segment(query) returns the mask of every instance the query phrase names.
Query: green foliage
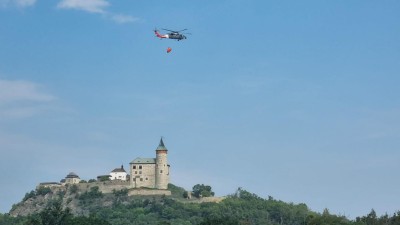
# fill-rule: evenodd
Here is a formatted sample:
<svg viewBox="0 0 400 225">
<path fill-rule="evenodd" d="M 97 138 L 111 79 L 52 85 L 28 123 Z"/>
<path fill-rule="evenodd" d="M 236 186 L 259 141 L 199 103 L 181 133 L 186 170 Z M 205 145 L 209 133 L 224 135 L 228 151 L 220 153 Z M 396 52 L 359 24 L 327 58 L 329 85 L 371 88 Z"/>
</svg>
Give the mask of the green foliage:
<svg viewBox="0 0 400 225">
<path fill-rule="evenodd" d="M 115 197 L 114 200 L 114 204 L 117 204 L 123 201 L 126 201 L 128 197 L 128 191 L 129 193 L 128 189 L 124 188 L 120 190 L 115 190 L 114 188 L 113 193 Z"/>
<path fill-rule="evenodd" d="M 14 218 L 9 216 L 0 214 L 0 225 L 43 225 L 47 224 L 72 225 L 128 225 L 132 224 L 139 225 L 145 224 L 192 225 L 313 225 L 400 225 L 400 211 L 392 216 L 385 215 L 378 217 L 373 209 L 367 216 L 357 217 L 356 221 L 351 221 L 344 217 L 331 214 L 328 209 L 321 213 L 311 212 L 305 204 L 284 203 L 269 196 L 265 199 L 240 188 L 234 193 L 219 203 L 191 203 L 187 200 L 160 196 L 148 197 L 125 197 L 126 190 L 114 191 L 113 194 L 103 195 L 96 186 L 80 196 L 84 202 L 84 209 L 89 211 L 90 217 L 73 217 L 68 209 L 62 209 L 59 202 L 51 202 L 43 212 L 27 217 Z M 124 201 L 115 201 L 108 207 L 103 207 L 101 200 L 119 199 Z"/>
<path fill-rule="evenodd" d="M 98 181 L 95 179 L 90 179 L 89 178 L 88 183 L 92 183 Z"/>
<path fill-rule="evenodd" d="M 79 183 L 87 183 L 87 181 L 85 180 L 80 180 Z"/>
<path fill-rule="evenodd" d="M 57 194 L 59 198 L 63 198 L 64 197 L 66 192 L 63 190 L 59 190 L 57 193 Z"/>
<path fill-rule="evenodd" d="M 87 217 L 79 216 L 81 217 L 77 217 L 71 218 L 69 219 L 67 225 L 111 225 L 110 223 L 104 220 L 97 218 L 91 217 Z"/>
<path fill-rule="evenodd" d="M 193 195 L 198 198 L 201 197 L 207 197 L 214 196 L 214 192 L 212 192 L 212 190 L 211 186 L 206 185 L 202 184 L 195 184 L 197 185 L 193 186 Z"/>
<path fill-rule="evenodd" d="M 63 210 L 62 207 L 61 201 L 52 201 L 54 202 L 49 202 L 48 206 L 39 214 L 40 216 L 40 220 L 42 225 L 56 225 L 54 224 L 61 225 L 66 225 L 68 219 L 73 216 L 72 215 L 69 210 L 70 209 Z"/>
<path fill-rule="evenodd" d="M 24 219 L 23 225 L 112 225 L 106 221 L 99 218 L 91 217 L 82 217 L 84 216 L 75 217 L 71 214 L 69 209 L 63 209 L 60 199 L 56 201 L 51 201 L 42 212 L 30 216 Z M 14 224 L 16 225 L 20 223 L 8 223 L 8 225 Z M 0 225 L 2 225 L 1 220 L 0 221 Z"/>
<path fill-rule="evenodd" d="M 29 199 L 30 198 L 32 198 L 36 196 L 36 192 L 33 190 L 29 192 L 25 194 L 25 195 L 23 199 L 23 201 L 25 201 Z"/>
<path fill-rule="evenodd" d="M 33 190 L 25 194 L 25 195 L 22 201 L 25 201 L 31 198 L 33 198 L 40 195 L 44 196 L 45 195 L 52 192 L 50 188 L 49 187 L 45 187 L 41 186 L 35 191 Z"/>
<path fill-rule="evenodd" d="M 310 225 L 328 224 L 331 225 L 345 225 L 350 224 L 350 220 L 349 222 L 348 219 L 343 216 L 339 216 L 333 215 L 330 214 L 328 209 L 324 209 L 324 210 L 321 216 L 309 216 L 307 219 L 307 224 Z"/>
<path fill-rule="evenodd" d="M 74 185 L 69 186 L 69 192 L 72 194 L 76 194 L 78 190 L 78 186 L 76 184 L 72 184 Z"/>
<path fill-rule="evenodd" d="M 123 197 L 128 195 L 128 189 L 124 188 L 120 190 L 117 190 L 113 189 L 113 194 L 117 197 Z"/>
<path fill-rule="evenodd" d="M 50 188 L 49 187 L 45 187 L 41 186 L 36 190 L 36 194 L 37 196 L 41 195 L 43 196 L 47 194 L 52 192 Z"/>
<path fill-rule="evenodd" d="M 168 185 L 168 190 L 172 191 L 171 192 L 171 196 L 177 198 L 182 198 L 183 195 L 185 191 L 186 192 L 184 188 L 180 187 L 177 186 L 170 183 Z"/>
<path fill-rule="evenodd" d="M 356 218 L 355 225 L 400 225 L 400 211 L 399 211 L 396 213 L 391 217 L 390 217 L 386 214 L 380 217 L 377 217 L 376 212 L 372 209 L 370 213 L 365 216 Z"/>
<path fill-rule="evenodd" d="M 228 217 L 224 218 L 206 218 L 202 223 L 201 221 L 200 225 L 240 225 L 239 220 L 233 218 Z"/>
<path fill-rule="evenodd" d="M 24 217 L 10 217 L 9 215 L 5 214 L 4 215 L 0 213 L 0 225 L 24 225 L 26 218 Z"/>
<path fill-rule="evenodd" d="M 101 182 L 108 181 L 110 180 L 110 177 L 108 176 L 101 176 L 100 179 Z"/>
<path fill-rule="evenodd" d="M 98 186 L 95 186 L 90 188 L 90 191 L 87 191 L 79 196 L 79 200 L 81 200 L 81 203 L 85 205 L 86 204 L 94 203 L 92 202 L 95 200 L 103 197 L 103 193 L 100 191 Z"/>
</svg>

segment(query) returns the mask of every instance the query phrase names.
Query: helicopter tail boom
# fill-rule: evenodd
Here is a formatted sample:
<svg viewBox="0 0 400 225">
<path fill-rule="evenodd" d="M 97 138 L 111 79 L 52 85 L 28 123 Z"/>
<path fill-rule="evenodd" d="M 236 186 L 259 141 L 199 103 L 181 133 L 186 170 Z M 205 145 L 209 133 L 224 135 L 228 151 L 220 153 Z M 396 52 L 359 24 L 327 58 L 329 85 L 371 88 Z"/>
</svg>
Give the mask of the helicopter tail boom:
<svg viewBox="0 0 400 225">
<path fill-rule="evenodd" d="M 155 29 L 154 31 L 156 36 L 159 38 L 169 38 L 169 35 L 168 34 L 164 35 L 162 35 L 158 32 L 159 31 Z"/>
</svg>

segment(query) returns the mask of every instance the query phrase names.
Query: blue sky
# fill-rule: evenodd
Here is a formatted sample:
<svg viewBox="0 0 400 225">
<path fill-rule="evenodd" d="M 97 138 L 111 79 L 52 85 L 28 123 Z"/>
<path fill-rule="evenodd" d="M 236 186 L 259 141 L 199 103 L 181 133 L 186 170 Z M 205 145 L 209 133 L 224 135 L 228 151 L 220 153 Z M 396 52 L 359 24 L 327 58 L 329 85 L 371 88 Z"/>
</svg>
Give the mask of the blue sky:
<svg viewBox="0 0 400 225">
<path fill-rule="evenodd" d="M 6 212 L 40 182 L 60 180 L 72 170 L 86 180 L 108 172 L 122 164 L 126 166 L 136 157 L 153 157 L 161 135 L 170 153 L 171 182 L 189 189 L 198 182 L 212 185 L 217 195 L 229 194 L 242 187 L 263 197 L 272 196 L 287 202 L 306 203 L 312 210 L 321 211 L 327 207 L 332 212 L 352 218 L 369 213 L 373 207 L 379 214 L 400 211 L 400 182 L 398 178 L 400 167 L 400 41 L 400 2 L 395 0 L 375 1 L 364 0 L 344 1 L 247 1 L 241 0 L 193 1 L 62 0 L 58 1 L 28 0 L 0 0 L 0 212 Z M 186 41 L 158 40 L 151 31 L 155 28 L 188 29 L 191 34 Z M 167 55 L 166 48 L 171 46 L 172 52 Z"/>
</svg>

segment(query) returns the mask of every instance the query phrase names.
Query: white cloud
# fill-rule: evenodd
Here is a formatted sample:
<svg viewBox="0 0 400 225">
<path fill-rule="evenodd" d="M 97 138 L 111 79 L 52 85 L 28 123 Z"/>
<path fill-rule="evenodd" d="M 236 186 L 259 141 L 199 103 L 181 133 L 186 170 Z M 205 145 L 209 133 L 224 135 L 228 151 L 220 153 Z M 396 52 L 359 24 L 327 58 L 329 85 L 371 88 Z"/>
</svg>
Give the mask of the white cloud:
<svg viewBox="0 0 400 225">
<path fill-rule="evenodd" d="M 105 0 L 62 0 L 62 1 L 58 3 L 57 8 L 64 9 L 72 9 L 85 11 L 90 13 L 94 13 L 101 14 L 105 16 L 105 18 L 110 19 L 115 22 L 121 24 L 126 23 L 130 23 L 138 21 L 139 19 L 135 17 L 127 15 L 115 13 L 109 11 L 105 9 L 110 6 L 109 2 Z"/>
<path fill-rule="evenodd" d="M 109 6 L 110 5 L 107 1 L 103 0 L 62 0 L 57 6 L 58 8 L 65 9 L 73 9 L 86 11 L 92 13 L 101 13 L 101 14 L 105 13 L 105 8 Z"/>
<path fill-rule="evenodd" d="M 26 7 L 33 6 L 36 2 L 36 0 L 0 0 L 0 6 L 5 7 L 12 5 L 14 5 L 20 7 Z"/>
<path fill-rule="evenodd" d="M 32 82 L 26 81 L 19 81 L 1 80 L 0 78 L 0 103 L 7 103 L 19 101 L 26 101 L 45 102 L 50 101 L 55 99 L 55 97 L 51 95 L 44 93 L 39 90 L 40 86 Z"/>
<path fill-rule="evenodd" d="M 55 97 L 49 94 L 45 93 L 40 90 L 40 85 L 32 82 L 25 81 L 0 80 L 0 121 L 2 120 L 24 118 L 30 117 L 52 109 L 52 108 L 48 103 L 56 99 Z"/>
<path fill-rule="evenodd" d="M 128 15 L 116 14 L 115 14 L 111 16 L 112 20 L 118 23 L 129 23 L 138 21 L 139 19 Z"/>
</svg>

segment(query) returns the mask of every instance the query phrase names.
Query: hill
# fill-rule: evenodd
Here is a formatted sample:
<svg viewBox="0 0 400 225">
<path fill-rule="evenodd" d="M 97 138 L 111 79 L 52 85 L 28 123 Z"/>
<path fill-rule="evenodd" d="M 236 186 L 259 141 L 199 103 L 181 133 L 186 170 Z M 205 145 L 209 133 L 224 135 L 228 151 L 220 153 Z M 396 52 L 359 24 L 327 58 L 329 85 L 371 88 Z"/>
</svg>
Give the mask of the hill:
<svg viewBox="0 0 400 225">
<path fill-rule="evenodd" d="M 320 224 L 339 225 L 400 225 L 400 212 L 390 217 L 386 215 L 378 218 L 373 210 L 366 216 L 358 217 L 354 222 L 343 216 L 331 215 L 327 209 L 321 214 L 309 210 L 306 204 L 296 204 L 283 202 L 270 197 L 265 199 L 240 188 L 234 193 L 217 202 L 201 202 L 197 199 L 191 200 L 183 198 L 184 189 L 173 185 L 168 185 L 172 196 L 128 196 L 126 190 L 115 191 L 110 194 L 103 194 L 95 188 L 81 192 L 70 186 L 63 192 L 54 193 L 51 189 L 43 189 L 28 193 L 22 202 L 14 206 L 9 215 L 0 215 L 0 225 L 45 224 L 75 224 L 99 224 L 123 225 L 136 224 L 160 224 L 183 225 L 197 224 L 202 225 L 209 224 L 256 225 L 260 224 L 273 225 L 316 225 Z"/>
</svg>

